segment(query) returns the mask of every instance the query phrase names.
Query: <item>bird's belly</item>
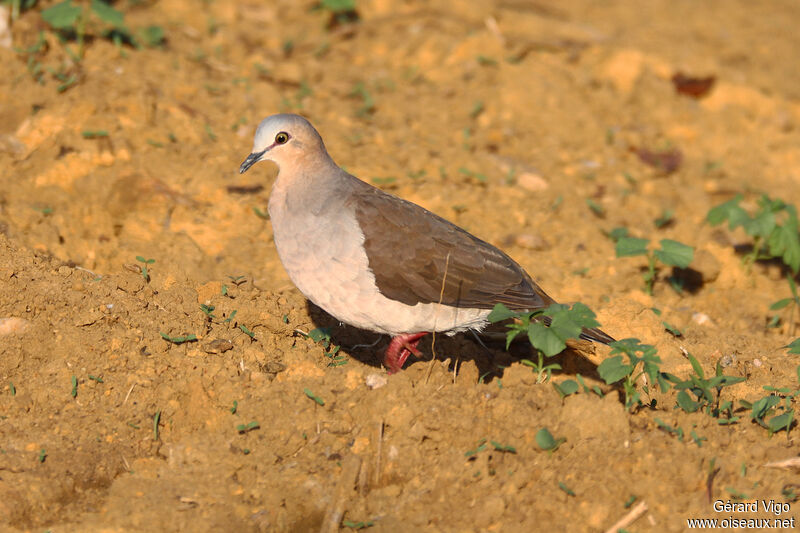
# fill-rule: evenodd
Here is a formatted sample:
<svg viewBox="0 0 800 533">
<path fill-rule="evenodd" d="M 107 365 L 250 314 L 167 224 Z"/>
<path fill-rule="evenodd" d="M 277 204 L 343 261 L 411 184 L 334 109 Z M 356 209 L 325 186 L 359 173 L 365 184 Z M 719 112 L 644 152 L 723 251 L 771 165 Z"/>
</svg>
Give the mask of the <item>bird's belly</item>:
<svg viewBox="0 0 800 533">
<path fill-rule="evenodd" d="M 453 333 L 469 329 L 480 329 L 487 324 L 488 309 L 462 309 L 435 303 L 422 303 L 412 306 L 385 297 L 379 292 L 363 246 L 364 237 L 354 218 L 342 216 L 331 219 L 329 227 L 321 228 L 300 224 L 284 227 L 274 224 L 276 218 L 272 217 L 275 243 L 282 262 L 289 276 L 297 287 L 308 299 L 340 321 L 359 328 L 395 335 L 406 333 L 441 331 Z"/>
</svg>

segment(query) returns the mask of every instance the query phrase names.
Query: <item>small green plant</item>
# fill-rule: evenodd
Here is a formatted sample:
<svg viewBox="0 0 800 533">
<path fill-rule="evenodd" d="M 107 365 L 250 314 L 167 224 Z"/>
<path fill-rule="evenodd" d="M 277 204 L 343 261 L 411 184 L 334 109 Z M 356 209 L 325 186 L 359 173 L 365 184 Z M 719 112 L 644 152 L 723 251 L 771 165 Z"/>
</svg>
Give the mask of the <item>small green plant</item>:
<svg viewBox="0 0 800 533">
<path fill-rule="evenodd" d="M 681 268 L 687 268 L 693 259 L 695 251 L 692 247 L 671 239 L 662 239 L 660 243 L 661 247 L 654 250 L 648 250 L 649 240 L 625 236 L 618 239 L 616 243 L 616 253 L 617 257 L 647 256 L 648 265 L 643 275 L 645 291 L 652 296 L 655 282 L 657 278 L 657 261 L 665 265 Z M 680 293 L 682 289 L 680 280 L 674 276 L 667 278 L 673 288 Z"/>
<path fill-rule="evenodd" d="M 126 54 L 121 45 L 126 44 L 141 48 L 142 44 L 153 47 L 160 46 L 165 42 L 164 30 L 159 26 L 149 26 L 138 30 L 135 36 L 124 24 L 124 15 L 106 1 L 96 0 L 64 0 L 40 11 L 40 15 L 48 30 L 39 30 L 37 42 L 26 49 L 15 48 L 16 52 L 27 62 L 28 70 L 34 80 L 41 84 L 45 84 L 45 74 L 49 73 L 58 83 L 56 87 L 58 92 L 63 92 L 78 83 L 81 73 L 78 67 L 84 57 L 86 44 L 95 38 L 107 39 L 116 45 L 121 56 Z M 16 21 L 20 12 L 36 7 L 37 0 L 2 0 L 6 4 L 10 4 L 12 13 L 12 22 Z M 42 64 L 54 50 L 49 44 L 56 40 L 45 38 L 48 33 L 54 35 L 61 46 L 61 53 L 51 61 L 52 67 Z M 77 42 L 77 50 L 73 50 L 69 42 Z"/>
<path fill-rule="evenodd" d="M 320 397 L 314 394 L 310 389 L 306 388 L 304 388 L 304 393 L 307 397 L 311 399 L 316 403 L 321 406 L 325 406 L 325 401 Z"/>
<path fill-rule="evenodd" d="M 670 225 L 674 222 L 674 211 L 671 209 L 664 209 L 661 215 L 653 221 L 654 225 L 657 229 L 661 229 Z"/>
<path fill-rule="evenodd" d="M 353 23 L 359 21 L 359 16 L 357 11 L 356 0 L 320 0 L 314 9 L 323 11 L 329 13 L 328 28 L 331 29 L 342 24 Z"/>
<path fill-rule="evenodd" d="M 606 212 L 605 208 L 590 198 L 586 198 L 585 202 L 595 216 L 599 218 L 605 218 Z"/>
<path fill-rule="evenodd" d="M 560 364 L 555 363 L 545 364 L 545 358 L 558 354 L 566 348 L 566 340 L 579 338 L 583 328 L 593 328 L 599 326 L 594 314 L 586 305 L 579 302 L 570 307 L 562 304 L 553 304 L 549 307 L 531 312 L 519 312 L 510 310 L 503 304 L 496 304 L 487 319 L 492 323 L 507 322 L 506 350 L 518 335 L 527 334 L 530 343 L 537 351 L 537 363 L 527 359 L 521 360 L 522 364 L 529 366 L 537 373 L 537 381 L 542 382 L 550 379 L 553 370 L 561 370 Z"/>
<path fill-rule="evenodd" d="M 512 311 L 503 304 L 497 304 L 489 315 L 488 320 L 493 323 L 512 320 L 507 326 L 509 330 L 506 337 L 506 349 L 511 343 L 520 333 L 526 333 L 531 344 L 548 357 L 558 354 L 566 348 L 566 340 L 579 338 L 583 328 L 593 328 L 601 326 L 596 320 L 595 315 L 585 304 L 578 302 L 571 307 L 563 304 L 553 304 L 546 308 L 527 313 Z"/>
<path fill-rule="evenodd" d="M 562 400 L 568 396 L 577 392 L 578 392 L 579 388 L 578 382 L 570 379 L 566 379 L 560 383 L 552 383 L 553 387 L 559 395 Z"/>
<path fill-rule="evenodd" d="M 567 495 L 572 496 L 576 496 L 576 493 L 565 484 L 563 482 L 559 482 L 558 485 L 559 489 L 566 493 Z"/>
<path fill-rule="evenodd" d="M 794 398 L 800 394 L 800 389 L 795 390 L 789 387 L 777 388 L 765 385 L 764 390 L 773 394 L 763 397 L 752 403 L 745 400 L 740 400 L 741 406 L 751 411 L 750 415 L 752 420 L 769 431 L 770 435 L 779 431 L 784 430 L 788 433 L 794 421 L 794 410 L 791 406 Z M 797 372 L 800 373 L 800 367 Z"/>
<path fill-rule="evenodd" d="M 86 130 L 81 132 L 82 137 L 88 139 L 105 138 L 109 137 L 108 131 L 104 130 Z"/>
<path fill-rule="evenodd" d="M 188 342 L 192 342 L 197 341 L 196 335 L 192 334 L 180 337 L 172 337 L 160 331 L 160 336 L 164 339 L 172 343 L 176 344 L 180 344 Z"/>
<path fill-rule="evenodd" d="M 255 339 L 255 333 L 246 326 L 243 324 L 239 324 L 239 329 L 247 335 L 252 339 Z"/>
<path fill-rule="evenodd" d="M 507 453 L 516 454 L 517 452 L 515 447 L 510 445 L 505 444 L 505 445 L 493 440 L 489 440 L 490 444 L 493 446 L 494 450 L 503 453 Z"/>
<path fill-rule="evenodd" d="M 483 438 L 478 441 L 475 448 L 469 450 L 464 453 L 464 456 L 471 459 L 481 452 L 487 449 L 490 444 L 494 450 L 503 453 L 517 454 L 517 450 L 514 446 L 502 444 L 496 441 Z"/>
<path fill-rule="evenodd" d="M 554 452 L 567 440 L 563 437 L 557 439 L 553 437 L 550 431 L 545 427 L 538 431 L 535 437 L 537 444 L 543 451 Z"/>
<path fill-rule="evenodd" d="M 465 176 L 475 179 L 481 183 L 487 183 L 488 179 L 486 175 L 482 173 L 473 171 L 469 169 L 461 166 L 458 170 L 459 173 Z"/>
<path fill-rule="evenodd" d="M 321 344 L 325 351 L 325 356 L 331 359 L 327 366 L 342 366 L 348 362 L 345 356 L 338 353 L 341 347 L 332 343 L 331 341 L 330 328 L 315 328 L 308 333 L 307 337 L 316 343 Z"/>
<path fill-rule="evenodd" d="M 576 374 L 576 378 L 578 382 L 583 389 L 585 393 L 593 392 L 602 398 L 604 395 L 602 391 L 599 386 L 595 385 L 590 387 L 586 384 L 580 373 Z"/>
<path fill-rule="evenodd" d="M 361 104 L 356 113 L 357 116 L 364 117 L 372 114 L 375 110 L 375 102 L 373 96 L 362 82 L 358 82 L 349 94 L 350 97 L 359 98 L 361 99 Z"/>
<path fill-rule="evenodd" d="M 136 260 L 144 264 L 140 266 L 141 274 L 146 283 L 150 281 L 150 274 L 148 270 L 147 266 L 153 264 L 157 260 L 150 258 L 152 259 L 146 259 L 142 256 L 136 256 Z"/>
<path fill-rule="evenodd" d="M 659 419 L 660 418 L 655 418 L 654 420 L 659 429 L 671 435 L 677 436 L 679 441 L 683 443 L 684 434 L 684 430 L 680 427 L 673 427 Z"/>
<path fill-rule="evenodd" d="M 356 522 L 345 519 L 341 522 L 342 526 L 350 528 L 356 530 L 365 529 L 373 526 L 375 522 L 370 520 L 368 521 L 360 521 Z"/>
<path fill-rule="evenodd" d="M 38 0 L 3 0 L 1 3 L 9 5 L 11 9 L 11 18 L 12 22 L 16 21 L 19 17 L 21 13 L 30 9 L 35 6 Z"/>
<path fill-rule="evenodd" d="M 260 428 L 260 423 L 256 421 L 252 421 L 246 424 L 240 424 L 236 426 L 236 429 L 239 434 L 243 434 Z"/>
<path fill-rule="evenodd" d="M 798 219 L 796 207 L 779 199 L 773 199 L 763 194 L 758 201 L 758 209 L 752 217 L 740 204 L 743 198 L 741 194 L 734 198 L 713 208 L 708 213 L 706 219 L 713 227 L 727 221 L 730 231 L 740 226 L 753 239 L 752 250 L 742 258 L 748 270 L 755 261 L 779 258 L 796 274 L 800 268 L 800 235 L 798 235 Z"/>
<path fill-rule="evenodd" d="M 698 435 L 696 431 L 693 429 L 690 433 L 690 438 L 691 436 L 692 440 L 698 447 L 702 447 L 702 442 L 709 440 L 705 437 L 702 437 Z"/>
<path fill-rule="evenodd" d="M 779 300 L 771 304 L 770 310 L 775 311 L 779 311 L 789 307 L 789 324 L 791 324 L 791 335 L 794 335 L 796 330 L 796 326 L 794 318 L 796 309 L 800 306 L 800 298 L 798 295 L 797 285 L 792 277 L 787 277 L 787 282 L 789 285 L 791 293 L 791 297 Z M 776 313 L 768 323 L 768 327 L 777 327 L 780 321 L 780 315 Z"/>
<path fill-rule="evenodd" d="M 469 114 L 470 118 L 475 119 L 483 112 L 485 108 L 484 103 L 480 100 L 475 101 L 471 110 Z"/>
<path fill-rule="evenodd" d="M 714 376 L 707 379 L 701 364 L 691 353 L 685 352 L 694 372 L 686 380 L 682 380 L 671 374 L 664 374 L 665 378 L 672 383 L 674 388 L 678 391 L 677 398 L 677 405 L 687 413 L 702 411 L 716 419 L 719 424 L 733 424 L 740 418 L 733 415 L 733 406 L 732 401 L 720 402 L 720 393 L 723 388 L 745 381 L 745 377 L 729 376 L 723 375 L 721 364 L 717 362 Z"/>
<path fill-rule="evenodd" d="M 120 41 L 123 36 L 127 36 L 127 31 L 124 27 L 124 18 L 123 14 L 106 3 L 99 0 L 92 0 L 88 2 L 73 3 L 72 0 L 65 0 L 46 9 L 41 12 L 42 19 L 52 28 L 57 31 L 59 36 L 64 40 L 74 36 L 78 44 L 78 54 L 67 52 L 79 61 L 84 57 L 86 37 L 98 35 Z"/>
<path fill-rule="evenodd" d="M 78 383 L 77 378 L 74 374 L 71 378 L 71 382 L 72 386 L 71 393 L 72 398 L 76 398 L 78 393 Z"/>
<path fill-rule="evenodd" d="M 551 379 L 553 370 L 561 370 L 562 368 L 560 364 L 556 363 L 545 364 L 544 359 L 544 355 L 541 351 L 537 350 L 537 363 L 528 359 L 522 359 L 520 363 L 531 368 L 537 375 L 537 383 L 541 383 L 549 381 Z"/>
<path fill-rule="evenodd" d="M 489 446 L 486 444 L 487 440 L 486 438 L 479 440 L 475 448 L 467 451 L 464 454 L 465 457 L 470 458 L 475 456 L 479 453 L 487 448 Z"/>
<path fill-rule="evenodd" d="M 670 387 L 664 376 L 660 371 L 661 361 L 654 346 L 641 344 L 639 340 L 634 338 L 629 338 L 611 343 L 612 350 L 609 358 L 603 361 L 598 367 L 598 374 L 608 384 L 621 383 L 624 389 L 626 410 L 632 411 L 644 405 L 640 394 L 636 389 L 635 384 L 643 376 L 648 377 L 648 383 L 643 387 L 643 391 L 648 395 L 650 386 L 659 386 L 662 392 L 666 392 Z M 624 362 L 623 355 L 628 357 L 628 363 Z"/>
<path fill-rule="evenodd" d="M 229 275 L 228 277 L 234 285 L 238 287 L 239 286 L 247 281 L 244 275 L 234 276 Z"/>
</svg>

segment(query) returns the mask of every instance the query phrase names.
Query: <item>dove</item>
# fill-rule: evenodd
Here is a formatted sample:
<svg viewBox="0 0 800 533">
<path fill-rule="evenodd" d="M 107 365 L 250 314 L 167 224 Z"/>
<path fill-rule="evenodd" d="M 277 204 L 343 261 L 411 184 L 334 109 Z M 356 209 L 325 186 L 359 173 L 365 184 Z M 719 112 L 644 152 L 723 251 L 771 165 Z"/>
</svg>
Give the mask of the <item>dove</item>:
<svg viewBox="0 0 800 533">
<path fill-rule="evenodd" d="M 469 330 L 481 331 L 488 323 L 487 316 L 498 302 L 513 310 L 535 311 L 555 303 L 520 265 L 501 250 L 418 205 L 385 192 L 340 169 L 328 153 L 320 135 L 306 118 L 292 114 L 275 114 L 264 119 L 256 130 L 252 151 L 238 169 L 241 174 L 260 161 L 272 161 L 279 169 L 269 197 L 268 209 L 277 253 L 290 279 L 305 297 L 341 322 L 358 328 L 392 336 L 383 361 L 389 373 L 398 373 L 410 355 L 421 356 L 418 343 L 427 333 L 442 332 L 449 335 Z M 605 344 L 615 340 L 597 328 L 584 328 L 581 338 Z"/>
</svg>

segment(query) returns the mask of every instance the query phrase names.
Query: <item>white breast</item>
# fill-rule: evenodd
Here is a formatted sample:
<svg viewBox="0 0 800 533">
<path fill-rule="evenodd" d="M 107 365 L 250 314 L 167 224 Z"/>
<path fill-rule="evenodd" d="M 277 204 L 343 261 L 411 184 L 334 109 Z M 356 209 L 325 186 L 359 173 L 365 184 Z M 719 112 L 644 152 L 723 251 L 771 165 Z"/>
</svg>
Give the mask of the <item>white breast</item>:
<svg viewBox="0 0 800 533">
<path fill-rule="evenodd" d="M 269 205 L 276 247 L 281 260 L 289 276 L 300 291 L 311 301 L 339 320 L 356 327 L 393 335 L 405 333 L 441 331 L 452 333 L 469 329 L 480 329 L 486 325 L 489 309 L 462 309 L 434 303 L 410 305 L 386 298 L 379 292 L 363 246 L 364 236 L 353 213 L 342 206 L 331 206 L 315 216 L 307 209 L 292 211 L 285 195 L 275 188 L 272 193 Z M 396 260 L 403 261 L 399 254 Z"/>
</svg>

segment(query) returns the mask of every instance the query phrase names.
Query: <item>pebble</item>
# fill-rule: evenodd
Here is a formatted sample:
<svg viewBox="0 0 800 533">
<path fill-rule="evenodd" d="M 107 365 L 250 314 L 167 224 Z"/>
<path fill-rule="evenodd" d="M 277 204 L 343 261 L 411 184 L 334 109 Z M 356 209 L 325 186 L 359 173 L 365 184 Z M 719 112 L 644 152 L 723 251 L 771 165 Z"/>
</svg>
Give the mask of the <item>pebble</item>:
<svg viewBox="0 0 800 533">
<path fill-rule="evenodd" d="M 0 336 L 22 333 L 27 330 L 30 325 L 30 321 L 17 317 L 11 317 L 7 318 L 0 318 Z"/>
<path fill-rule="evenodd" d="M 373 390 L 380 388 L 384 386 L 388 383 L 388 379 L 386 375 L 377 373 L 373 373 L 366 376 L 365 381 L 367 387 Z"/>
<path fill-rule="evenodd" d="M 706 313 L 696 312 L 692 314 L 692 320 L 699 325 L 706 325 L 713 326 L 714 324 L 710 317 Z"/>
<path fill-rule="evenodd" d="M 549 183 L 540 175 L 532 172 L 527 171 L 519 174 L 515 177 L 517 183 L 520 188 L 532 192 L 537 192 L 545 190 L 549 187 Z"/>
</svg>

